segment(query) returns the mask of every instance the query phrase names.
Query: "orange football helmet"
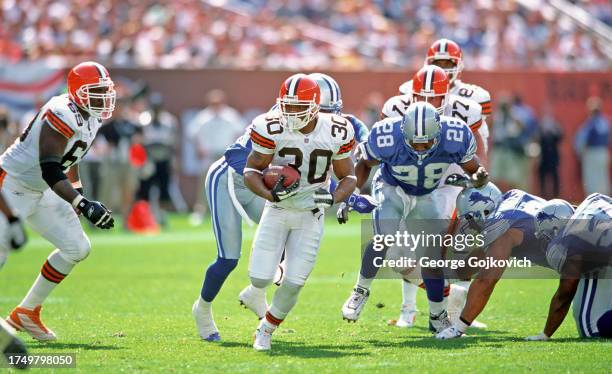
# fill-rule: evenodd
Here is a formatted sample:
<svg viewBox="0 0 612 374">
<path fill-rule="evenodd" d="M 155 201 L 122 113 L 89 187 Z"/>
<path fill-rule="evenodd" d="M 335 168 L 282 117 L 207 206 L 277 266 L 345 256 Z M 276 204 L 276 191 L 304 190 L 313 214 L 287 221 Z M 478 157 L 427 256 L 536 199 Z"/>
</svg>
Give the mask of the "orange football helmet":
<svg viewBox="0 0 612 374">
<path fill-rule="evenodd" d="M 419 70 L 413 77 L 412 84 L 413 98 L 413 102 L 423 101 L 428 102 L 434 106 L 439 114 L 443 114 L 446 106 L 449 89 L 449 83 L 448 76 L 442 68 L 434 65 L 426 65 Z"/>
<path fill-rule="evenodd" d="M 67 82 L 69 97 L 75 104 L 96 118 L 106 119 L 110 118 L 115 107 L 116 93 L 113 82 L 106 68 L 99 63 L 88 61 L 79 64 L 72 68 L 68 74 Z"/>
<path fill-rule="evenodd" d="M 280 87 L 279 95 L 277 102 L 281 115 L 281 124 L 286 128 L 290 130 L 298 130 L 304 127 L 313 119 L 317 116 L 320 106 L 320 99 L 321 95 L 319 87 L 315 80 L 308 76 L 300 73 L 287 78 Z"/>
<path fill-rule="evenodd" d="M 451 40 L 442 38 L 436 41 L 432 44 L 428 50 L 425 63 L 428 65 L 434 64 L 435 66 L 437 61 L 442 61 L 446 60 L 454 63 L 454 67 L 451 68 L 447 67 L 443 67 L 449 78 L 449 82 L 452 83 L 459 75 L 463 69 L 462 51 L 459 45 L 455 42 Z"/>
</svg>

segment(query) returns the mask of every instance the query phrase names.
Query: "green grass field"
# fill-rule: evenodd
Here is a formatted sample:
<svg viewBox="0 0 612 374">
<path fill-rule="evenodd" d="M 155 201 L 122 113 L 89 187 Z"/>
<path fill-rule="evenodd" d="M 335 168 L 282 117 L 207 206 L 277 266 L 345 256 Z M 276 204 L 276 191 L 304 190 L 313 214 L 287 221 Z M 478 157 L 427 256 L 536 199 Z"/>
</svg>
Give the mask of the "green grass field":
<svg viewBox="0 0 612 374">
<path fill-rule="evenodd" d="M 170 222 L 170 230 L 154 237 L 135 236 L 117 230 L 113 233 L 90 232 L 93 250 L 88 259 L 77 267 L 52 295 L 43 308 L 43 319 L 58 335 L 57 342 L 44 344 L 36 342 L 23 335 L 32 353 L 77 353 L 77 370 L 84 372 L 284 372 L 408 371 L 415 372 L 610 372 L 612 368 L 612 341 L 579 341 L 573 320 L 568 317 L 551 342 L 524 342 L 523 337 L 541 332 L 546 317 L 549 300 L 557 284 L 552 280 L 507 280 L 500 283 L 481 319 L 490 329 L 471 333 L 468 337 L 452 341 L 435 341 L 427 330 L 427 308 L 424 292 L 419 291 L 419 313 L 416 327 L 408 330 L 387 326 L 386 321 L 397 316 L 401 302 L 401 286 L 398 280 L 379 280 L 374 283 L 370 300 L 358 324 L 348 324 L 341 319 L 340 309 L 356 278 L 359 259 L 359 225 L 355 215 L 351 225 L 340 226 L 329 220 L 317 264 L 300 297 L 298 304 L 274 336 L 272 354 L 258 353 L 251 348 L 253 332 L 258 322 L 254 315 L 238 305 L 238 292 L 248 283 L 247 268 L 250 243 L 255 230 L 246 228 L 245 255 L 214 303 L 215 318 L 223 340 L 219 343 L 207 343 L 199 339 L 191 315 L 191 306 L 199 293 L 205 268 L 215 258 L 216 250 L 210 224 L 197 228 L 188 227 L 184 218 L 174 217 Z M 52 247 L 41 238 L 33 237 L 25 250 L 12 255 L 0 275 L 1 284 L 0 313 L 6 315 L 24 296 Z M 274 288 L 267 293 L 270 300 Z M 385 305 L 377 309 L 377 302 Z"/>
</svg>

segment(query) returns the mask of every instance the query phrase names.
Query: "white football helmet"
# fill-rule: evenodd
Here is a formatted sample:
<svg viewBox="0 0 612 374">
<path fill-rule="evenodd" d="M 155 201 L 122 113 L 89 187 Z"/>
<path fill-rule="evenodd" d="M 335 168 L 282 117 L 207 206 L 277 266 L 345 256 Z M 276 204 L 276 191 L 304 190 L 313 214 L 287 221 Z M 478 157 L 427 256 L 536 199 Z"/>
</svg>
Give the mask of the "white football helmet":
<svg viewBox="0 0 612 374">
<path fill-rule="evenodd" d="M 568 219 L 573 215 L 575 210 L 569 202 L 561 199 L 552 199 L 545 204 L 535 216 L 535 232 L 534 234 L 536 238 L 541 239 L 550 240 L 562 231 L 566 224 Z"/>
</svg>

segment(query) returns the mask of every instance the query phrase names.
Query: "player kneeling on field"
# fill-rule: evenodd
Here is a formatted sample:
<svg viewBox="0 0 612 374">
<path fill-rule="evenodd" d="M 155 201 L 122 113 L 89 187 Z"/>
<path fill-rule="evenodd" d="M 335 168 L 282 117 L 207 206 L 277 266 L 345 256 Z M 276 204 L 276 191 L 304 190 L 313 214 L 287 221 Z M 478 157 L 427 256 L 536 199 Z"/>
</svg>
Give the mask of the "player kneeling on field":
<svg viewBox="0 0 612 374">
<path fill-rule="evenodd" d="M 81 226 L 78 215 L 82 215 L 98 228 L 109 229 L 115 225 L 109 210 L 100 202 L 88 200 L 82 196 L 82 189 L 78 174 L 78 164 L 90 147 L 104 119 L 110 118 L 114 109 L 115 97 L 114 85 L 105 67 L 95 62 L 84 62 L 71 69 L 68 75 L 68 93 L 54 97 L 41 108 L 19 139 L 0 156 L 0 190 L 4 195 L 10 207 L 34 230 L 56 247 L 42 267 L 39 275 L 27 295 L 8 317 L 7 322 L 16 329 L 25 331 L 37 340 L 56 340 L 56 334 L 46 327 L 40 319 L 41 305 L 57 285 L 66 277 L 76 264 L 87 257 L 92 246 Z M 70 181 L 65 173 L 70 169 Z"/>
<path fill-rule="evenodd" d="M 345 118 L 332 114 L 319 114 L 320 88 L 313 79 L 303 74 L 295 74 L 282 83 L 278 100 L 279 112 L 262 114 L 254 120 L 251 132 L 253 148 L 244 171 L 245 183 L 250 190 L 267 200 L 253 243 L 249 268 L 249 274 L 252 286 L 263 290 L 272 282 L 282 253 L 286 252 L 286 270 L 285 277 L 275 294 L 267 312 L 257 328 L 253 347 L 257 350 L 270 350 L 272 333 L 286 317 L 297 301 L 298 295 L 313 268 L 319 248 L 324 226 L 324 210 L 337 202 L 344 201 L 355 189 L 354 167 L 350 155 L 355 143 L 353 129 Z M 300 172 L 300 178 L 288 186 L 284 185 L 284 176 L 280 176 L 274 186 L 270 188 L 264 184 L 263 171 L 271 164 L 292 166 Z M 331 165 L 339 182 L 333 194 L 328 191 L 329 179 L 329 169 Z"/>
</svg>

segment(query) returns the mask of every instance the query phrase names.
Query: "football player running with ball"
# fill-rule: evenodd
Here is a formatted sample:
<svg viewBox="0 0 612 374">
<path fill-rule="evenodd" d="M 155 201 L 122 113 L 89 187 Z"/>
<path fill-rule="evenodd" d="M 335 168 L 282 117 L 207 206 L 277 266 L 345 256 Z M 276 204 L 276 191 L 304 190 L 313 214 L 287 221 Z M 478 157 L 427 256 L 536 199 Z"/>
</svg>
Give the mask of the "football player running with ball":
<svg viewBox="0 0 612 374">
<path fill-rule="evenodd" d="M 241 256 L 242 238 L 242 220 L 246 221 L 250 226 L 259 222 L 266 200 L 262 197 L 256 195 L 245 186 L 243 175 L 248 156 L 253 148 L 249 127 L 243 135 L 227 148 L 223 156 L 210 167 L 205 184 L 208 204 L 211 212 L 214 233 L 216 240 L 217 258 L 207 269 L 198 299 L 193 303 L 192 312 L 199 335 L 206 341 L 220 341 L 221 337 L 213 317 L 212 304 L 227 278 L 236 267 Z M 308 75 L 318 83 L 320 90 L 320 113 L 337 114 L 347 119 L 353 127 L 355 138 L 358 142 L 367 140 L 368 128 L 353 115 L 342 113 L 342 97 L 339 85 L 332 77 L 318 72 Z M 265 290 L 248 285 L 239 295 L 239 302 L 253 312 L 259 319 L 263 319 L 268 308 Z M 284 270 L 280 265 L 274 280 L 275 284 L 279 284 Z M 364 197 L 353 194 L 351 200 L 359 203 Z M 278 111 L 278 103 L 269 111 L 273 113 Z"/>
<path fill-rule="evenodd" d="M 254 240 L 249 266 L 249 275 L 253 287 L 264 290 L 272 281 L 282 254 L 286 252 L 286 269 L 283 281 L 274 294 L 272 302 L 255 332 L 254 350 L 270 350 L 272 334 L 296 304 L 299 293 L 313 268 L 319 248 L 324 226 L 324 210 L 337 202 L 344 201 L 354 190 L 356 181 L 351 155 L 355 142 L 353 128 L 345 118 L 337 115 L 319 114 L 321 92 L 315 80 L 303 74 L 297 74 L 288 78 L 281 86 L 278 100 L 279 108 L 277 112 L 260 115 L 252 122 L 251 137 L 253 149 L 244 168 L 245 185 L 256 194 L 267 200 Z M 282 175 L 271 190 L 264 183 L 262 171 L 270 165 L 289 165 L 300 171 L 300 178 L 287 187 L 283 186 L 284 179 Z M 328 191 L 330 165 L 339 181 L 333 194 Z"/>
<path fill-rule="evenodd" d="M 16 329 L 25 331 L 35 339 L 41 341 L 56 340 L 56 334 L 44 325 L 40 319 L 41 305 L 60 282 L 68 275 L 75 265 L 87 257 L 91 249 L 91 244 L 80 223 L 78 215 L 81 214 L 95 226 L 102 229 L 111 229 L 115 224 L 109 210 L 101 202 L 87 200 L 82 194 L 82 189 L 78 174 L 78 164 L 89 149 L 104 119 L 110 118 L 114 109 L 116 95 L 113 83 L 106 68 L 96 62 L 84 62 L 71 69 L 68 75 L 68 93 L 54 97 L 43 106 L 19 139 L 0 156 L 0 190 L 13 210 L 35 231 L 54 245 L 57 249 L 51 253 L 42 267 L 40 273 L 26 296 L 7 318 L 7 322 Z M 70 169 L 70 179 L 64 174 Z"/>
<path fill-rule="evenodd" d="M 417 102 L 410 105 L 403 116 L 384 119 L 374 125 L 367 142 L 360 144 L 362 158 L 356 165 L 357 187 L 363 187 L 374 165 L 382 165 L 373 180 L 373 197 L 381 204 L 373 210 L 375 235 L 394 235 L 400 230 L 402 223 L 415 233 L 420 233 L 414 226 L 419 224 L 419 220 L 437 220 L 428 222 L 430 226 L 435 221 L 439 227 L 425 227 L 429 231 L 442 232 L 447 229 L 450 217 L 445 215 L 442 207 L 439 185 L 442 177 L 451 164 L 458 164 L 469 175 L 475 186 L 480 187 L 487 183 L 488 175 L 475 156 L 476 146 L 474 137 L 468 126 L 461 120 L 439 115 L 435 107 L 427 102 Z M 368 299 L 371 285 L 378 270 L 373 264 L 375 256 L 386 256 L 387 247 L 377 254 L 370 243 L 365 251 L 357 284 L 342 308 L 343 319 L 356 322 Z M 446 299 L 444 295 L 444 280 L 440 269 L 422 269 L 430 307 L 430 328 L 437 332 L 450 324 L 446 310 Z M 426 248 L 427 253 L 441 253 L 440 248 Z"/>
</svg>

